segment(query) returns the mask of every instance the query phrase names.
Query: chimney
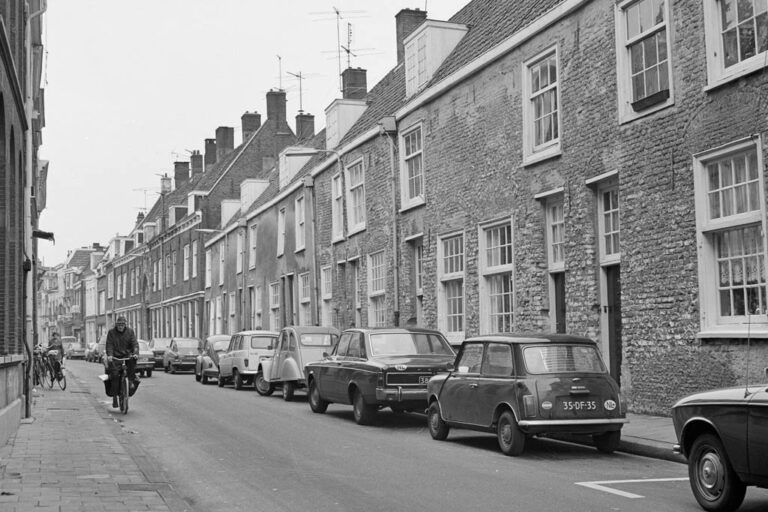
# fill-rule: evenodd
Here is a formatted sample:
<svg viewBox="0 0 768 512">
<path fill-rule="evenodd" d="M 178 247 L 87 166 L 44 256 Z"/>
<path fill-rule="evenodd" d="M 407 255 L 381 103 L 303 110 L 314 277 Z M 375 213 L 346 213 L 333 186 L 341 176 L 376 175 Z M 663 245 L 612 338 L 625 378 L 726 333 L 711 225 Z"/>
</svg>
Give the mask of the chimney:
<svg viewBox="0 0 768 512">
<path fill-rule="evenodd" d="M 165 174 L 161 177 L 161 194 L 164 194 L 169 193 L 172 191 L 171 182 L 171 178 Z"/>
<path fill-rule="evenodd" d="M 204 172 L 208 171 L 216 162 L 216 140 L 209 138 L 205 140 L 205 150 L 204 163 L 205 165 Z"/>
<path fill-rule="evenodd" d="M 143 220 L 145 218 L 145 214 L 143 212 L 139 212 L 137 216 L 136 225 L 140 224 Z M 94 246 L 94 250 L 98 248 Z"/>
<path fill-rule="evenodd" d="M 405 53 L 404 46 L 404 39 L 408 36 L 419 26 L 426 20 L 427 15 L 426 11 L 422 11 L 418 9 L 403 9 L 395 16 L 396 20 L 397 61 L 398 65 L 403 62 Z"/>
<path fill-rule="evenodd" d="M 311 114 L 300 113 L 296 115 L 296 133 L 298 140 L 307 140 L 311 138 L 315 135 L 314 116 Z"/>
<path fill-rule="evenodd" d="M 190 156 L 191 170 L 193 178 L 198 176 L 204 172 L 203 157 L 198 150 L 194 150 Z"/>
<path fill-rule="evenodd" d="M 286 93 L 282 90 L 270 90 L 267 94 L 267 120 L 273 120 L 279 126 L 286 122 Z"/>
<path fill-rule="evenodd" d="M 178 161 L 174 163 L 174 181 L 176 189 L 180 189 L 183 185 L 189 181 L 190 173 L 189 162 L 184 162 Z"/>
<path fill-rule="evenodd" d="M 344 99 L 364 99 L 367 93 L 367 87 L 366 70 L 359 68 L 346 68 L 342 74 L 342 90 Z"/>
<path fill-rule="evenodd" d="M 221 161 L 224 157 L 226 155 L 234 149 L 234 128 L 230 127 L 218 127 L 216 130 L 216 162 Z"/>
<path fill-rule="evenodd" d="M 246 111 L 241 117 L 242 134 L 243 142 L 249 139 L 251 135 L 259 129 L 261 125 L 261 115 L 257 112 L 248 112 Z"/>
</svg>

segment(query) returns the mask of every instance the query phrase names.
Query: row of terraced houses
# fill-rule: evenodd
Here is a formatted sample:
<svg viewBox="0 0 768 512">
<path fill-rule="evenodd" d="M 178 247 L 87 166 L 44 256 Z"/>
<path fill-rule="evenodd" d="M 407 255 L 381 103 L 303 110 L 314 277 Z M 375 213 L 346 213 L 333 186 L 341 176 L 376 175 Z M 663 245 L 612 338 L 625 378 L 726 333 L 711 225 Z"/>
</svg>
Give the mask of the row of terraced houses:
<svg viewBox="0 0 768 512">
<path fill-rule="evenodd" d="M 396 17 L 397 64 L 370 89 L 363 69 L 351 68 L 343 72 L 343 96 L 325 108 L 324 130 L 315 130 L 315 116 L 299 113 L 292 128 L 286 120 L 286 94 L 276 89 L 266 95 L 266 119 L 254 112 L 242 115 L 243 141 L 235 147 L 232 127 L 221 127 L 188 162 L 176 162 L 156 204 L 125 236 L 112 239 L 94 270 L 98 280 L 92 286 L 102 330 L 117 314 L 125 314 L 143 337 L 194 336 L 297 324 L 377 326 L 402 325 L 410 318 L 455 340 L 500 331 L 567 332 L 596 338 L 633 411 L 665 414 L 676 398 L 697 390 L 742 382 L 748 370 L 754 376 L 768 368 L 768 300 L 766 296 L 766 139 L 768 126 L 768 4 L 763 0 L 473 0 L 448 20 L 432 20 L 421 9 L 403 9 Z"/>
</svg>

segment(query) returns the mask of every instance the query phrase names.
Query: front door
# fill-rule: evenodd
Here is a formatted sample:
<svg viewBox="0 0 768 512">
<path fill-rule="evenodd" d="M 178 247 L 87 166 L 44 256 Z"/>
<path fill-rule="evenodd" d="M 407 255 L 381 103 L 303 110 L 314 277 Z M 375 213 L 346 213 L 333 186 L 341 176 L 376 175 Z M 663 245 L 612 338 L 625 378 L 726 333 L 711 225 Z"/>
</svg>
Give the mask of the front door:
<svg viewBox="0 0 768 512">
<path fill-rule="evenodd" d="M 566 312 L 565 289 L 565 273 L 563 272 L 551 273 L 553 284 L 554 299 L 555 313 L 555 323 L 556 333 L 566 333 L 566 328 L 565 318 Z"/>
<path fill-rule="evenodd" d="M 622 341 L 621 304 L 620 265 L 612 265 L 605 268 L 607 299 L 606 305 L 604 306 L 607 317 L 607 330 L 608 340 L 610 373 L 617 383 L 621 384 Z"/>
</svg>

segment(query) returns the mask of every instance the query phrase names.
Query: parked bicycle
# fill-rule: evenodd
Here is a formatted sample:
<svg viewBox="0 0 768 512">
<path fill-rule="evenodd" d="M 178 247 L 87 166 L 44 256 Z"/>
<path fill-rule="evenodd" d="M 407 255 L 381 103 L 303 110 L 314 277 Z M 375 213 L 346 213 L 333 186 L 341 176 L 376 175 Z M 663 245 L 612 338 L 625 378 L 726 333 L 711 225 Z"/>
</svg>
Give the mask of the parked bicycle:
<svg viewBox="0 0 768 512">
<path fill-rule="evenodd" d="M 42 350 L 38 345 L 34 350 L 33 355 L 33 369 L 34 385 L 47 386 L 51 384 L 49 380 L 48 366 Z"/>
<path fill-rule="evenodd" d="M 56 382 L 62 390 L 65 390 L 67 385 L 67 381 L 62 369 L 61 364 L 58 360 L 59 352 L 58 350 L 48 350 L 45 358 L 47 377 L 46 382 L 51 389 Z"/>
<path fill-rule="evenodd" d="M 112 361 L 120 362 L 120 366 L 117 367 L 119 383 L 118 398 L 119 409 L 123 414 L 127 414 L 129 407 L 129 398 L 132 394 L 130 391 L 130 385 L 128 377 L 128 371 L 126 362 L 131 358 L 121 358 L 113 357 Z"/>
</svg>

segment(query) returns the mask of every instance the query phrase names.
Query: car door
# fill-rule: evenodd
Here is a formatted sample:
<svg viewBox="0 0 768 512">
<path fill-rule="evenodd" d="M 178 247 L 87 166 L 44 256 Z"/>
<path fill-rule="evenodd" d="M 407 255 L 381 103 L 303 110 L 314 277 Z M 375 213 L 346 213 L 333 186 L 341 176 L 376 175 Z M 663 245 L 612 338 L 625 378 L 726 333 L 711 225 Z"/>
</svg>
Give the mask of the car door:
<svg viewBox="0 0 768 512">
<path fill-rule="evenodd" d="M 515 404 L 514 370 L 512 348 L 509 344 L 501 343 L 488 343 L 485 348 L 482 365 L 474 400 L 472 402 L 471 407 L 467 410 L 468 422 L 475 425 L 490 426 L 493 422 L 493 416 L 497 405 L 501 403 Z"/>
<path fill-rule="evenodd" d="M 279 335 L 270 369 L 269 381 L 282 381 L 281 371 L 282 361 L 284 361 L 287 347 L 287 329 L 283 329 Z"/>
<path fill-rule="evenodd" d="M 470 419 L 478 412 L 472 412 L 475 408 L 474 403 L 477 398 L 478 381 L 480 376 L 484 346 L 483 342 L 471 342 L 463 345 L 454 370 L 446 379 L 439 396 L 440 404 L 443 416 L 447 421 L 459 423 L 470 423 Z"/>
<path fill-rule="evenodd" d="M 763 387 L 756 392 L 749 402 L 748 429 L 747 438 L 749 443 L 748 448 L 750 473 L 757 475 L 764 481 L 768 476 L 768 457 L 765 456 L 768 451 L 768 389 Z"/>
<path fill-rule="evenodd" d="M 341 340 L 334 354 L 328 359 L 323 361 L 322 370 L 323 374 L 322 379 L 322 384 L 325 391 L 321 390 L 322 394 L 328 397 L 329 400 L 335 402 L 348 402 L 345 384 L 342 380 L 343 376 L 343 372 L 342 367 L 345 361 L 347 351 L 354 334 L 358 333 L 347 332 L 342 335 Z"/>
<path fill-rule="evenodd" d="M 232 338 L 226 352 L 221 355 L 220 358 L 219 372 L 222 377 L 230 377 L 232 373 L 232 369 L 233 363 L 232 361 L 233 355 L 239 342 L 240 336 L 232 336 Z"/>
<path fill-rule="evenodd" d="M 365 377 L 365 369 L 366 365 L 364 342 L 364 335 L 360 331 L 351 333 L 349 344 L 339 367 L 338 374 L 336 381 L 338 385 L 339 400 L 343 400 L 349 402 L 350 398 L 348 393 L 349 383 L 353 381 L 357 382 L 359 386 L 363 387 L 363 394 L 368 391 L 364 383 Z"/>
</svg>

